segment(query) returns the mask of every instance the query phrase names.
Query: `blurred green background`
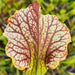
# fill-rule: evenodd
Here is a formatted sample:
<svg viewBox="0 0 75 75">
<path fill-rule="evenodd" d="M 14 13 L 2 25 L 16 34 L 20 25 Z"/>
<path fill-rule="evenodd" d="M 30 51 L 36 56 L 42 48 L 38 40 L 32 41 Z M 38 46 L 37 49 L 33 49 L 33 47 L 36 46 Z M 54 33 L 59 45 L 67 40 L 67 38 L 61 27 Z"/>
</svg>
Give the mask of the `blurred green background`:
<svg viewBox="0 0 75 75">
<path fill-rule="evenodd" d="M 42 14 L 47 14 L 56 15 L 62 23 L 65 23 L 70 30 L 71 38 L 72 42 L 68 44 L 68 55 L 66 60 L 60 62 L 60 64 L 56 69 L 52 70 L 48 70 L 46 74 L 47 75 L 75 75 L 75 0 L 38 0 L 38 3 L 39 1 L 42 5 L 42 9 L 41 7 L 42 11 L 41 9 Z M 20 9 L 25 8 L 30 4 L 32 3 L 32 0 L 0 0 L 0 75 L 24 75 L 24 72 L 20 71 L 14 67 L 10 58 L 8 57 L 7 56 L 5 52 L 5 47 L 7 43 L 8 40 L 2 35 L 6 26 L 8 22 L 7 21 L 9 17 L 13 15 L 15 11 Z"/>
</svg>

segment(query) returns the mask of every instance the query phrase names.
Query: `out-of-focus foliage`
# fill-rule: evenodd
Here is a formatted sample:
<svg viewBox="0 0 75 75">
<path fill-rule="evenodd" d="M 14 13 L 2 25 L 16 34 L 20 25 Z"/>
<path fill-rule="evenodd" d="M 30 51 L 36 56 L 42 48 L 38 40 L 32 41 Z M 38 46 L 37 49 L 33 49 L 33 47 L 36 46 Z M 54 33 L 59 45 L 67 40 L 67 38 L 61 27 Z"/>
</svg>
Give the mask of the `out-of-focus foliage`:
<svg viewBox="0 0 75 75">
<path fill-rule="evenodd" d="M 47 14 L 56 15 L 62 23 L 65 23 L 70 30 L 72 42 L 68 45 L 68 55 L 66 60 L 65 61 L 61 61 L 59 66 L 54 70 L 53 71 L 51 70 L 47 70 L 49 71 L 45 74 L 48 75 L 53 75 L 51 74 L 60 75 L 75 75 L 75 0 L 36 0 L 41 3 L 42 7 L 41 9 L 43 10 L 41 11 L 43 14 Z M 32 3 L 32 0 L 0 0 L 0 75 L 24 75 L 25 73 L 16 69 L 11 62 L 12 60 L 6 55 L 5 51 L 5 47 L 8 41 L 4 36 L 2 36 L 4 30 L 7 24 L 7 21 L 9 17 L 13 15 L 15 11 L 21 9 L 21 8 L 25 8 L 30 4 Z"/>
</svg>

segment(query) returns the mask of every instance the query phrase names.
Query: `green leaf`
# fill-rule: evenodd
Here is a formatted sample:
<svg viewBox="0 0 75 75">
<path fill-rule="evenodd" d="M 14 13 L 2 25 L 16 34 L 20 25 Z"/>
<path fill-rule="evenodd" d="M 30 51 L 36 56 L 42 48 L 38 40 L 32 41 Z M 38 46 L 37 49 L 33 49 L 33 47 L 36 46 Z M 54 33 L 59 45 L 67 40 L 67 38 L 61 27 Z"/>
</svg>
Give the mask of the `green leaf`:
<svg viewBox="0 0 75 75">
<path fill-rule="evenodd" d="M 10 59 L 5 59 L 0 61 L 0 66 L 8 64 L 10 61 Z"/>
<path fill-rule="evenodd" d="M 59 62 L 62 63 L 64 65 L 69 66 L 73 66 L 71 65 L 75 64 L 75 55 L 70 57 L 64 61 Z"/>
<path fill-rule="evenodd" d="M 0 27 L 0 35 L 2 35 L 2 29 Z"/>
<path fill-rule="evenodd" d="M 6 45 L 8 41 L 7 38 L 1 35 L 0 36 L 0 40 L 2 40 L 5 45 Z"/>
<path fill-rule="evenodd" d="M 4 66 L 0 66 L 0 71 L 5 70 L 7 67 Z"/>
<path fill-rule="evenodd" d="M 4 48 L 0 48 L 0 50 L 4 51 L 5 49 Z"/>
<path fill-rule="evenodd" d="M 0 0 L 0 7 L 2 7 L 6 5 L 1 1 L 3 0 Z"/>
<path fill-rule="evenodd" d="M 75 15 L 75 8 L 73 9 L 67 13 L 70 15 Z"/>
<path fill-rule="evenodd" d="M 60 14 L 62 14 L 66 13 L 66 10 L 65 9 L 61 9 L 60 12 Z"/>
<path fill-rule="evenodd" d="M 75 73 L 69 72 L 70 75 L 75 75 Z"/>
<path fill-rule="evenodd" d="M 36 0 L 41 3 L 45 1 L 43 0 Z"/>
</svg>

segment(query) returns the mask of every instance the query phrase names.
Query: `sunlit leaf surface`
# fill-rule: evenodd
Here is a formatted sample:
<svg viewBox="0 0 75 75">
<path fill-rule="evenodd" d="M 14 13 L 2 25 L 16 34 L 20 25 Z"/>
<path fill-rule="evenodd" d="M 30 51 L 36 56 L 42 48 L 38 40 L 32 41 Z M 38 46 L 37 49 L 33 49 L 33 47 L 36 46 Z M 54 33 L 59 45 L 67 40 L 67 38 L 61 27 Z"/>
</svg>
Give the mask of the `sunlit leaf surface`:
<svg viewBox="0 0 75 75">
<path fill-rule="evenodd" d="M 5 36 L 8 38 L 8 43 L 6 47 L 6 54 L 10 57 L 12 58 L 14 65 L 18 68 L 22 70 L 29 68 L 34 67 L 34 64 L 36 64 L 38 69 L 39 68 L 42 69 L 42 67 L 43 67 L 47 68 L 52 69 L 56 68 L 59 63 L 59 61 L 61 61 L 65 59 L 67 54 L 67 44 L 71 41 L 70 38 L 69 30 L 66 26 L 66 25 L 61 23 L 55 15 L 42 15 L 40 9 L 41 11 L 40 7 L 40 4 L 39 3 L 35 3 L 30 5 L 25 9 L 22 9 L 18 11 L 16 11 L 16 12 L 13 16 L 9 18 L 8 23 L 8 24 L 5 30 L 4 35 Z M 40 65 L 40 66 L 37 65 L 41 64 Z M 36 59 L 36 63 L 35 61 Z"/>
</svg>

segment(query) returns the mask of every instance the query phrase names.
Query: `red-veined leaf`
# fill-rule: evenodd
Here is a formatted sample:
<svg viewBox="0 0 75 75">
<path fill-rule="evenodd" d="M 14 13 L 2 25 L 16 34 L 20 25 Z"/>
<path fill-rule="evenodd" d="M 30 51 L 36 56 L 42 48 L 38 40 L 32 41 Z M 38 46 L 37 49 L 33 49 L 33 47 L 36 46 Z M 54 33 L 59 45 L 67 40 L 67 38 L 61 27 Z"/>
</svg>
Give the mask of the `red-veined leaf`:
<svg viewBox="0 0 75 75">
<path fill-rule="evenodd" d="M 7 55 L 13 59 L 13 62 L 16 67 L 22 70 L 27 69 L 25 68 L 30 68 L 30 64 L 33 63 L 31 66 L 33 67 L 34 63 L 35 63 L 34 60 L 37 60 L 37 66 L 39 62 L 41 64 L 40 67 L 41 65 L 40 69 L 43 66 L 41 61 L 43 61 L 45 66 L 46 68 L 46 66 L 50 68 L 51 69 L 57 68 L 56 67 L 60 60 L 61 61 L 65 59 L 67 54 L 67 44 L 71 41 L 70 38 L 69 30 L 66 26 L 66 25 L 61 23 L 56 16 L 52 15 L 42 15 L 40 11 L 40 5 L 39 3 L 35 3 L 30 5 L 25 9 L 21 9 L 21 10 L 16 12 L 10 19 L 9 17 L 8 24 L 5 30 L 4 35 L 5 36 L 8 38 L 8 43 L 6 47 L 6 51 Z"/>
</svg>

